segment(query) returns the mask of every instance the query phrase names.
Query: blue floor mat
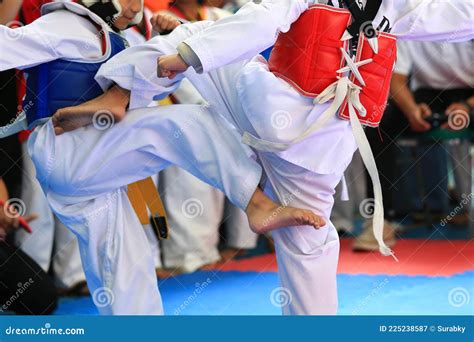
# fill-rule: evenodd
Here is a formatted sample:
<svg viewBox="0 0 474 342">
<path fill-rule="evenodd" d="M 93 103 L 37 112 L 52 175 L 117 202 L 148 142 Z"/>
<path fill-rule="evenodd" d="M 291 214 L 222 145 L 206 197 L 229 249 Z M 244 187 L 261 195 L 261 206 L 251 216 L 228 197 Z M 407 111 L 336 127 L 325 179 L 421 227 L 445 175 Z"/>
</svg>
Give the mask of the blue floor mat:
<svg viewBox="0 0 474 342">
<path fill-rule="evenodd" d="M 474 292 L 474 271 L 450 277 L 398 276 L 338 275 L 339 297 L 339 314 L 346 315 L 474 315 L 474 304 L 472 299 Z M 183 275 L 160 282 L 160 289 L 164 302 L 166 315 L 280 315 L 279 299 L 286 300 L 285 293 L 279 298 L 271 296 L 279 286 L 276 273 L 237 272 L 205 272 L 201 271 L 188 275 Z M 96 315 L 97 311 L 90 298 L 69 298 L 60 300 L 56 315 Z"/>
</svg>

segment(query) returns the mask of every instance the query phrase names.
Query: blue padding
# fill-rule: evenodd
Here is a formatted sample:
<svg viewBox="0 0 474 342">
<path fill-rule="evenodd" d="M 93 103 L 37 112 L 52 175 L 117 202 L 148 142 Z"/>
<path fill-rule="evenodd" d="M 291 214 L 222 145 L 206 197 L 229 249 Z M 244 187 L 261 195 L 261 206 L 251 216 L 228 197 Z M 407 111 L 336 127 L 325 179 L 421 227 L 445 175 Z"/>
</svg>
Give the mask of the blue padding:
<svg viewBox="0 0 474 342">
<path fill-rule="evenodd" d="M 472 304 L 474 271 L 450 277 L 394 276 L 338 275 L 339 295 L 339 314 L 348 315 L 474 315 L 474 308 Z M 276 273 L 236 272 L 214 272 L 210 271 L 184 275 L 162 281 L 160 287 L 167 315 L 280 315 L 280 308 L 272 304 L 271 294 L 279 285 Z M 66 299 L 61 301 L 56 314 L 98 314 L 90 298 L 83 299 Z M 465 293 L 468 294 L 470 301 L 458 307 Z"/>
<path fill-rule="evenodd" d="M 24 107 L 30 129 L 38 123 L 51 116 L 59 109 L 66 107 L 78 105 L 95 98 L 103 93 L 101 88 L 94 78 L 98 70 L 105 61 L 94 63 L 75 62 L 59 59 L 36 66 L 26 70 L 27 78 L 27 92 L 24 101 Z M 126 43 L 118 34 L 111 32 L 109 34 L 111 46 L 110 58 L 125 49 Z"/>
</svg>

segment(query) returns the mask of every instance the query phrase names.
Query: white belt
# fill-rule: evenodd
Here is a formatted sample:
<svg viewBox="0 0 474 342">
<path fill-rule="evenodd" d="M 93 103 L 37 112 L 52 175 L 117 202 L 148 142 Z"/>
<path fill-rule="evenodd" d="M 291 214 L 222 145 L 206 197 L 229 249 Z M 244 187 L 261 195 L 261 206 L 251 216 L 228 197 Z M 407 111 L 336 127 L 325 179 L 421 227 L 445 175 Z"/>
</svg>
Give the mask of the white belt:
<svg viewBox="0 0 474 342">
<path fill-rule="evenodd" d="M 0 128 L 0 139 L 3 138 L 7 137 L 22 131 L 28 129 L 28 125 L 25 112 L 21 112 L 15 119 L 13 122 L 5 126 L 1 127 Z"/>
</svg>

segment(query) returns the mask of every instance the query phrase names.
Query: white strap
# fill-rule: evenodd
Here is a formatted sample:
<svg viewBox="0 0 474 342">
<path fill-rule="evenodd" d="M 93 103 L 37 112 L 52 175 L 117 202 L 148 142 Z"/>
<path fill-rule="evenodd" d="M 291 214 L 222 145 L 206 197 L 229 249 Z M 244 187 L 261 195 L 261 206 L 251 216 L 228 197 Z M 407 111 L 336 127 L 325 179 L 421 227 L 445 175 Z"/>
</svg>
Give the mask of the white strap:
<svg viewBox="0 0 474 342">
<path fill-rule="evenodd" d="M 293 145 L 300 142 L 316 132 L 326 124 L 328 120 L 335 115 L 346 98 L 350 83 L 351 83 L 347 77 L 343 77 L 329 86 L 314 100 L 315 104 L 322 104 L 334 98 L 333 102 L 327 110 L 301 135 L 297 138 L 289 142 L 284 142 L 278 143 L 258 138 L 247 132 L 245 132 L 242 138 L 242 142 L 262 152 L 274 152 L 287 150 L 289 148 Z"/>
<path fill-rule="evenodd" d="M 341 193 L 340 197 L 341 201 L 349 201 L 349 195 L 346 178 L 345 179 L 345 175 L 343 175 L 341 179 Z"/>
<path fill-rule="evenodd" d="M 356 114 L 354 107 L 349 102 L 349 108 L 350 120 L 354 136 L 364 163 L 373 183 L 374 199 L 373 230 L 375 238 L 379 245 L 379 252 L 385 256 L 392 256 L 397 262 L 398 260 L 391 249 L 385 245 L 383 238 L 384 216 L 382 190 L 379 176 L 374 157 L 369 143 L 366 136 L 363 128 Z"/>
<path fill-rule="evenodd" d="M 15 119 L 12 123 L 2 127 L 0 127 L 0 139 L 5 138 L 12 135 L 22 131 L 28 129 L 26 114 L 25 112 L 21 112 Z"/>
<path fill-rule="evenodd" d="M 287 150 L 292 145 L 300 142 L 308 137 L 324 126 L 331 117 L 336 114 L 346 97 L 351 101 L 363 117 L 367 114 L 366 110 L 360 102 L 359 96 L 352 96 L 354 90 L 359 92 L 360 88 L 357 86 L 345 76 L 328 86 L 324 91 L 315 98 L 314 103 L 319 104 L 325 103 L 333 98 L 334 100 L 330 107 L 301 135 L 297 138 L 288 142 L 273 142 L 259 138 L 247 132 L 243 134 L 242 142 L 262 152 L 274 152 Z M 347 66 L 338 70 L 337 73 L 343 74 L 351 71 L 359 81 L 363 87 L 365 82 L 358 69 L 359 67 L 372 62 L 374 59 L 369 59 L 355 62 L 343 48 L 340 48 L 346 62 Z"/>
<path fill-rule="evenodd" d="M 362 60 L 358 62 L 355 62 L 355 56 L 353 60 L 351 58 L 347 52 L 342 48 L 340 48 L 341 51 L 345 60 L 346 60 L 347 66 L 338 70 L 337 72 L 340 73 L 344 73 L 350 71 L 351 71 L 361 84 L 363 86 L 365 86 L 365 82 L 363 78 L 358 69 L 359 67 L 372 62 L 374 60 L 372 59 Z"/>
</svg>

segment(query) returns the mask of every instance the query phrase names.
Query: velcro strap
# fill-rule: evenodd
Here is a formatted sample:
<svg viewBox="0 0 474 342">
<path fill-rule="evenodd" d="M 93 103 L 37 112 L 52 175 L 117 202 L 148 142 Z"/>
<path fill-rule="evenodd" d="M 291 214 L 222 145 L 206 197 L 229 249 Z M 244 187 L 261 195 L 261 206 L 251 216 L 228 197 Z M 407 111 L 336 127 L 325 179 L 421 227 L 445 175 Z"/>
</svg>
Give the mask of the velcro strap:
<svg viewBox="0 0 474 342">
<path fill-rule="evenodd" d="M 160 239 L 169 239 L 169 229 L 165 209 L 157 189 L 151 177 L 145 179 L 134 183 L 128 186 L 128 195 L 131 203 L 141 223 L 146 224 L 150 223 L 156 235 Z M 151 213 L 151 222 L 149 217 L 147 207 Z"/>
<path fill-rule="evenodd" d="M 376 32 L 373 27 L 372 22 L 375 18 L 382 4 L 382 0 L 367 0 L 364 10 L 360 8 L 356 0 L 344 0 L 345 3 L 348 9 L 351 13 L 355 21 L 346 29 L 354 37 L 359 34 L 360 31 L 364 31 L 365 36 L 368 38 L 373 38 L 376 36 Z"/>
</svg>

